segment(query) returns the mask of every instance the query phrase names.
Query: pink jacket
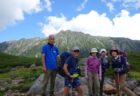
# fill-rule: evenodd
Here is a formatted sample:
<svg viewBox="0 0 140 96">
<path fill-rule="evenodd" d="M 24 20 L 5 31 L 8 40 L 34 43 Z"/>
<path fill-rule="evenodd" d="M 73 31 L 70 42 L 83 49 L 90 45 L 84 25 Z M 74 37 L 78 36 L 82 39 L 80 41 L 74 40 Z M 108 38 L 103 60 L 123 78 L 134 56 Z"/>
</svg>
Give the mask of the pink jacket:
<svg viewBox="0 0 140 96">
<path fill-rule="evenodd" d="M 93 72 L 98 74 L 100 70 L 100 61 L 97 57 L 89 56 L 86 62 L 86 70 L 85 71 L 89 72 Z"/>
</svg>

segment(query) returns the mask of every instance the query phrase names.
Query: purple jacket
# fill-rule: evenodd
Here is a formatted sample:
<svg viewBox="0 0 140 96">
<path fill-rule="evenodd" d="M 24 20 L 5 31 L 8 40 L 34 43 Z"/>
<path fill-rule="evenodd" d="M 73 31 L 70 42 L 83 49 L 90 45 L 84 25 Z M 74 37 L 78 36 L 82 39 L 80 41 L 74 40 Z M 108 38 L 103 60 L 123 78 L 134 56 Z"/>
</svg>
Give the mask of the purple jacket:
<svg viewBox="0 0 140 96">
<path fill-rule="evenodd" d="M 99 73 L 100 61 L 97 57 L 89 56 L 86 62 L 86 68 L 87 72 L 93 72 L 98 74 Z"/>
</svg>

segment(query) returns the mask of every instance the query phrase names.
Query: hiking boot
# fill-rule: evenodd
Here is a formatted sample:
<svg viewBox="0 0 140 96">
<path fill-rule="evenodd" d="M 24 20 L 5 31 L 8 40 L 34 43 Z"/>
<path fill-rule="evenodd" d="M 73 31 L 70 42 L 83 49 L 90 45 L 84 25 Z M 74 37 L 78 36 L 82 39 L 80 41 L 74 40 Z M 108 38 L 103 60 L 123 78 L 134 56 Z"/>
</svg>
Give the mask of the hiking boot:
<svg viewBox="0 0 140 96">
<path fill-rule="evenodd" d="M 41 96 L 46 96 L 46 94 L 45 93 L 41 93 Z"/>
<path fill-rule="evenodd" d="M 55 92 L 51 92 L 50 91 L 49 96 L 55 96 L 54 93 Z"/>
<path fill-rule="evenodd" d="M 54 94 L 50 94 L 50 96 L 56 96 Z"/>
</svg>

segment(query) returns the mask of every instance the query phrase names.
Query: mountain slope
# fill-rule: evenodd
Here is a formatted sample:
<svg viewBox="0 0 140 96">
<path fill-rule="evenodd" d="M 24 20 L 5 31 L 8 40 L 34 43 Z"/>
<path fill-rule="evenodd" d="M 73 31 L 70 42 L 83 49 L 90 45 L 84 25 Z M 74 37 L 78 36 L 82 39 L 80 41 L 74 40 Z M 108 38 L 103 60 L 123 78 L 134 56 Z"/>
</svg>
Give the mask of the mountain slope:
<svg viewBox="0 0 140 96">
<path fill-rule="evenodd" d="M 95 47 L 99 49 L 100 48 L 105 48 L 110 49 L 112 47 L 116 47 L 122 50 L 131 51 L 135 51 L 140 50 L 140 41 L 132 40 L 125 38 L 120 38 L 104 37 L 92 36 L 88 34 L 86 34 L 79 32 L 72 32 L 68 30 L 68 31 L 59 32 L 55 37 L 56 37 L 56 43 L 59 48 L 60 51 L 65 50 L 69 50 L 74 46 L 79 46 L 84 54 L 84 55 L 88 55 L 87 54 L 90 49 L 90 48 Z M 5 42 L 0 43 L 0 52 L 3 52 L 14 55 L 19 55 L 33 57 L 36 55 L 40 56 L 40 52 L 41 48 L 47 41 L 47 39 L 45 38 L 34 38 L 30 39 L 23 39 L 15 41 L 11 41 Z"/>
</svg>

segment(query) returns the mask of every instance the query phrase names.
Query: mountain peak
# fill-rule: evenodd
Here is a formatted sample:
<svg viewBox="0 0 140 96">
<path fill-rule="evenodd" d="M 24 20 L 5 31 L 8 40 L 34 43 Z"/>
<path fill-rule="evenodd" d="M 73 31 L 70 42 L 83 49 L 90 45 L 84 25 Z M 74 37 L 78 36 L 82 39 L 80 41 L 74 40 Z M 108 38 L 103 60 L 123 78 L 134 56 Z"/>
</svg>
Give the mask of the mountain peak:
<svg viewBox="0 0 140 96">
<path fill-rule="evenodd" d="M 82 54 L 88 54 L 90 49 L 93 47 L 95 47 L 99 49 L 101 48 L 105 48 L 109 50 L 110 48 L 115 47 L 119 48 L 121 50 L 131 51 L 135 51 L 140 50 L 140 41 L 136 40 L 131 40 L 127 38 L 120 38 L 106 37 L 96 36 L 92 36 L 88 34 L 85 34 L 81 32 L 77 32 L 68 30 L 64 31 L 61 31 L 57 34 L 55 35 L 56 39 L 56 43 L 59 48 L 60 52 L 62 52 L 64 50 L 69 50 L 74 46 L 79 46 L 82 51 Z M 6 42 L 4 42 L 0 43 L 0 52 L 3 52 L 15 55 L 31 56 L 35 56 L 36 54 L 40 54 L 41 48 L 46 42 L 46 38 L 42 38 L 34 37 L 36 38 L 26 39 L 22 39 L 14 41 Z"/>
</svg>

